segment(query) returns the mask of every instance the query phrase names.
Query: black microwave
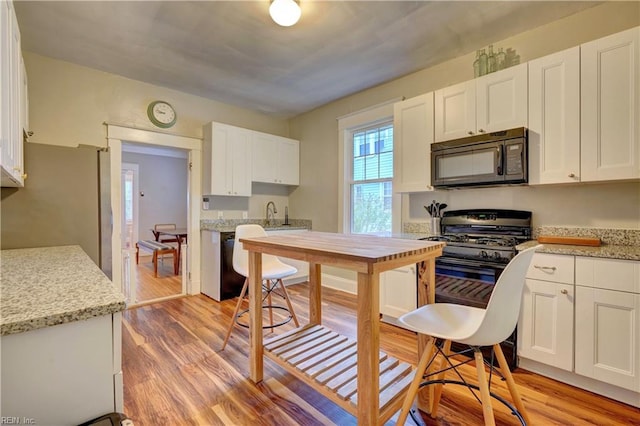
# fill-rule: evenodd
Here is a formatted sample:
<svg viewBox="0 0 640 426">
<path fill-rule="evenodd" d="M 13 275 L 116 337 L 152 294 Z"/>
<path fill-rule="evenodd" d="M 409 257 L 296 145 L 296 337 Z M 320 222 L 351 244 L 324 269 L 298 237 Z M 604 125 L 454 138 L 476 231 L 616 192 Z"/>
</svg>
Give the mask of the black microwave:
<svg viewBox="0 0 640 426">
<path fill-rule="evenodd" d="M 524 184 L 528 182 L 528 144 L 527 129 L 523 127 L 477 135 L 449 141 L 435 143 L 431 145 L 431 168 L 432 186 L 439 188 Z"/>
</svg>

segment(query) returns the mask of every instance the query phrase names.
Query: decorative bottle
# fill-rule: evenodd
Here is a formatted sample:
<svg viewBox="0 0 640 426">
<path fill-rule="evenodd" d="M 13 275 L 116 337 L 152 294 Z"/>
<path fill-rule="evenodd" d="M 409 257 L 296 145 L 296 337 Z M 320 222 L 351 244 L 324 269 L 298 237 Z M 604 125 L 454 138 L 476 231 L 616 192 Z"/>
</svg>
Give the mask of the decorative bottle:
<svg viewBox="0 0 640 426">
<path fill-rule="evenodd" d="M 496 58 L 494 55 L 493 49 L 493 45 L 489 45 L 488 49 L 487 66 L 487 71 L 488 73 L 492 73 L 496 71 L 497 70 L 496 63 Z"/>
<path fill-rule="evenodd" d="M 474 62 L 473 61 L 474 78 L 476 78 L 480 76 L 479 66 L 480 56 L 480 50 L 477 50 L 476 53 L 476 58 Z"/>
<path fill-rule="evenodd" d="M 497 70 L 500 70 L 505 69 L 506 65 L 506 55 L 503 50 L 503 48 L 499 48 L 497 53 L 496 56 L 496 64 Z"/>
<path fill-rule="evenodd" d="M 481 49 L 481 50 L 479 58 L 479 76 L 483 76 L 483 75 L 487 74 L 488 66 L 488 58 L 486 52 L 485 54 L 485 49 Z"/>
</svg>

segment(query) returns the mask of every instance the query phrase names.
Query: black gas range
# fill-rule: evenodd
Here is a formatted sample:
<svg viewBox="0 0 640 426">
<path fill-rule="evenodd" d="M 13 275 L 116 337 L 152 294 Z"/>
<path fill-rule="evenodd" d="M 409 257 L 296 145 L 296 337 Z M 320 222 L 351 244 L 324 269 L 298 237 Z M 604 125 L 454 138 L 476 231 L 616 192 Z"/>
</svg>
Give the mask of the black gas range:
<svg viewBox="0 0 640 426">
<path fill-rule="evenodd" d="M 487 305 L 494 285 L 507 264 L 517 253 L 516 246 L 531 239 L 531 225 L 532 213 L 527 211 L 496 209 L 468 209 L 445 212 L 441 220 L 441 235 L 424 238 L 428 240 L 446 242 L 442 256 L 436 259 L 436 281 L 435 286 L 436 302 L 462 304 L 483 308 Z M 501 346 L 511 369 L 517 368 L 517 329 Z M 453 350 L 463 350 L 453 345 Z"/>
</svg>

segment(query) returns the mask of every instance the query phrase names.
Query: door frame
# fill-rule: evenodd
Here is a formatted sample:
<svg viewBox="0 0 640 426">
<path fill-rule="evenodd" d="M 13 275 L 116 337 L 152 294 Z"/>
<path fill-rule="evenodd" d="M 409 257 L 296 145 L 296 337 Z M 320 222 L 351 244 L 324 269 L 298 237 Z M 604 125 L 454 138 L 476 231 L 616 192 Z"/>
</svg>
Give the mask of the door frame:
<svg viewBox="0 0 640 426">
<path fill-rule="evenodd" d="M 189 237 L 186 254 L 186 294 L 196 294 L 200 293 L 201 282 L 200 277 L 200 201 L 202 197 L 201 184 L 202 156 L 202 139 L 188 137 L 153 131 L 106 124 L 107 130 L 107 140 L 110 153 L 112 230 L 112 282 L 123 292 L 123 268 L 121 242 L 122 238 L 122 196 L 121 191 L 122 146 L 122 142 L 130 142 L 183 149 L 188 151 L 190 170 L 188 177 L 188 200 L 187 229 Z"/>
<path fill-rule="evenodd" d="M 137 195 L 139 191 L 139 165 L 134 163 L 122 163 L 121 172 L 126 170 L 128 171 L 132 171 L 134 175 L 132 193 L 133 191 L 133 198 L 132 200 L 133 204 L 132 208 L 133 212 L 133 216 L 132 220 L 133 224 L 133 233 L 132 237 L 134 244 L 139 238 L 139 199 Z M 124 211 L 120 212 L 124 214 Z"/>
</svg>

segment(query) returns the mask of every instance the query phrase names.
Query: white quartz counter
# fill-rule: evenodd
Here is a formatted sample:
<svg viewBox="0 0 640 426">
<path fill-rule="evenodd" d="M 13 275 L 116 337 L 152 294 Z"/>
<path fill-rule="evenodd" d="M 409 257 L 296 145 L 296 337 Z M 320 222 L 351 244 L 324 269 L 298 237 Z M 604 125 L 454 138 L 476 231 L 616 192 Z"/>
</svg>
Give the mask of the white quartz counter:
<svg viewBox="0 0 640 426">
<path fill-rule="evenodd" d="M 97 266 L 79 246 L 64 246 L 58 247 L 0 250 L 1 273 L 0 284 L 0 335 L 12 334 L 119 312 L 125 309 L 125 298 Z"/>
</svg>

